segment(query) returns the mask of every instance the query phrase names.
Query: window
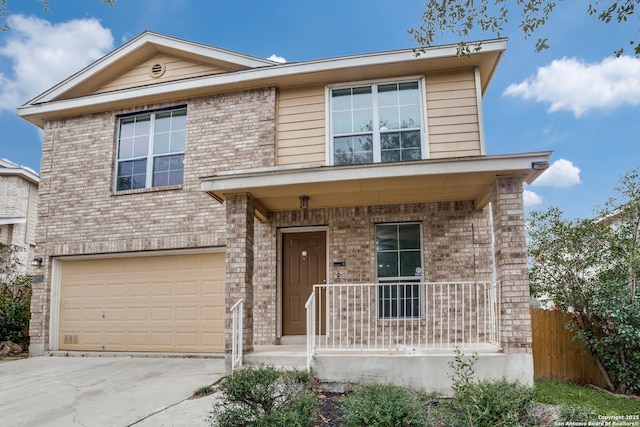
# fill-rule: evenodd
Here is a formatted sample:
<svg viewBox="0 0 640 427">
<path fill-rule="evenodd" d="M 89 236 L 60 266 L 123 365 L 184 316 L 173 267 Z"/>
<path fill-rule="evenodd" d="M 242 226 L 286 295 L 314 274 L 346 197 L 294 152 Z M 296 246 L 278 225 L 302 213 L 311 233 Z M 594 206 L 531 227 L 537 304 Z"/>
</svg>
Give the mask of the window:
<svg viewBox="0 0 640 427">
<path fill-rule="evenodd" d="M 331 89 L 331 145 L 334 165 L 364 164 L 378 162 L 394 162 L 423 159 L 423 112 L 420 81 L 409 81 L 394 83 L 378 83 L 353 87 Z"/>
<path fill-rule="evenodd" d="M 183 184 L 184 156 L 186 125 L 186 108 L 180 108 L 129 116 L 120 118 L 116 172 L 116 191 L 176 185 Z"/>
<path fill-rule="evenodd" d="M 396 319 L 421 318 L 421 288 L 419 284 L 422 280 L 422 265 L 421 228 L 419 223 L 399 223 L 397 224 L 377 224 L 376 229 L 376 240 L 377 270 L 378 282 L 382 284 L 378 286 L 378 317 L 382 319 Z"/>
</svg>

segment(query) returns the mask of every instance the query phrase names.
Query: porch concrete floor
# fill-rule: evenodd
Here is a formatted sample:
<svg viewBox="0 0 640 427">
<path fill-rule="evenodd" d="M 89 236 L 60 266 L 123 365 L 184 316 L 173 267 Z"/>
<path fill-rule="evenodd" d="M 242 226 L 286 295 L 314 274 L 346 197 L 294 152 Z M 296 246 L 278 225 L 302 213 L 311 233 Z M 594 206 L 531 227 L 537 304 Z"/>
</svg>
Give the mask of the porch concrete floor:
<svg viewBox="0 0 640 427">
<path fill-rule="evenodd" d="M 250 353 L 244 353 L 243 358 L 245 364 L 256 365 L 261 364 L 272 365 L 278 368 L 287 369 L 293 369 L 306 370 L 306 345 L 294 344 L 296 345 L 278 345 L 254 346 L 254 351 Z"/>
</svg>

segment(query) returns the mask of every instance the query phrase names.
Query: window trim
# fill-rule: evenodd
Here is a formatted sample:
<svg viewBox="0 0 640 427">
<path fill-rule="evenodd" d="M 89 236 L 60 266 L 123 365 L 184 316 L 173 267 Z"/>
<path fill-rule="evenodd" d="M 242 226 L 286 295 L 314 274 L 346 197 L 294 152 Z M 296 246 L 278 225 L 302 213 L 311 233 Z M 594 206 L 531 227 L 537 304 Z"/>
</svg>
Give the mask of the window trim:
<svg viewBox="0 0 640 427">
<path fill-rule="evenodd" d="M 154 120 L 150 120 L 149 134 L 154 136 L 155 128 L 155 116 L 160 113 L 175 112 L 184 110 L 185 114 L 185 120 L 188 120 L 188 111 L 187 104 L 163 107 L 149 110 L 130 112 L 122 114 L 116 115 L 116 133 L 112 189 L 113 194 L 128 194 L 134 192 L 140 192 L 181 188 L 184 184 L 184 167 L 182 183 L 163 186 L 153 186 L 153 168 L 154 160 L 157 156 L 153 154 L 153 145 L 155 141 L 150 141 L 147 153 L 144 157 L 147 160 L 145 175 L 145 186 L 140 188 L 133 188 L 121 190 L 118 189 L 118 169 L 121 162 L 119 158 L 120 144 L 120 134 L 122 127 L 122 120 L 146 115 L 154 116 Z M 180 152 L 162 154 L 166 156 L 183 154 L 183 162 L 186 154 L 186 136 L 187 126 L 185 126 L 185 148 Z M 143 157 L 135 157 L 137 158 L 122 159 L 122 162 L 126 161 L 141 160 Z"/>
<path fill-rule="evenodd" d="M 421 160 L 426 160 L 430 158 L 429 145 L 427 105 L 426 96 L 426 80 L 424 75 L 418 75 L 414 76 L 407 76 L 399 78 L 391 78 L 357 81 L 333 84 L 329 84 L 325 86 L 325 146 L 326 153 L 325 158 L 325 164 L 331 166 L 336 166 L 334 163 L 334 140 L 332 130 L 332 106 L 331 102 L 332 94 L 332 90 L 368 86 L 375 86 L 393 83 L 406 83 L 417 82 L 420 96 L 421 124 L 420 134 L 421 138 Z M 374 157 L 374 161 L 366 164 L 381 164 L 380 158 L 381 154 L 380 145 L 380 133 L 379 129 L 373 131 Z M 377 96 L 373 96 L 372 107 L 376 118 L 378 105 L 377 100 Z"/>
<path fill-rule="evenodd" d="M 377 246 L 374 241 L 375 251 L 375 263 L 376 267 L 375 271 L 376 289 L 376 319 L 380 321 L 411 321 L 425 319 L 424 285 L 424 255 L 423 226 L 422 221 L 400 221 L 398 222 L 380 222 L 374 223 L 374 239 L 377 239 L 377 227 L 381 225 L 387 226 L 390 225 L 419 225 L 419 231 L 421 271 L 421 276 L 402 276 L 390 278 L 380 278 L 378 275 L 378 253 Z M 383 317 L 380 311 L 380 302 L 381 296 L 380 291 L 380 287 L 386 285 L 393 286 L 398 285 L 418 285 L 419 311 L 419 316 L 411 316 Z"/>
</svg>

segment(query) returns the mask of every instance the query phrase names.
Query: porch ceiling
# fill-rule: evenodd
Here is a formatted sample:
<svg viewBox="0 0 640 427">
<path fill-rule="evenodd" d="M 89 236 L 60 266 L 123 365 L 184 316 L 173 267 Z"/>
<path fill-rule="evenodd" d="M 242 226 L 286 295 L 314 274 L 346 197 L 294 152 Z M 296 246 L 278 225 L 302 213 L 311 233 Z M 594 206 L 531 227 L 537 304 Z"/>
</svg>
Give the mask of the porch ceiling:
<svg viewBox="0 0 640 427">
<path fill-rule="evenodd" d="M 490 187 L 498 176 L 521 176 L 524 182 L 532 183 L 542 171 L 536 164 L 548 165 L 550 151 L 541 152 L 431 160 L 402 163 L 392 163 L 344 166 L 322 166 L 318 164 L 230 171 L 221 172 L 213 176 L 202 179 L 201 189 L 220 202 L 225 201 L 228 194 L 249 193 L 256 201 L 258 218 L 266 219 L 269 211 L 296 210 L 300 208 L 300 196 L 305 195 L 309 197 L 309 208 L 445 201 L 474 201 L 477 208 L 483 208 L 490 200 Z"/>
</svg>

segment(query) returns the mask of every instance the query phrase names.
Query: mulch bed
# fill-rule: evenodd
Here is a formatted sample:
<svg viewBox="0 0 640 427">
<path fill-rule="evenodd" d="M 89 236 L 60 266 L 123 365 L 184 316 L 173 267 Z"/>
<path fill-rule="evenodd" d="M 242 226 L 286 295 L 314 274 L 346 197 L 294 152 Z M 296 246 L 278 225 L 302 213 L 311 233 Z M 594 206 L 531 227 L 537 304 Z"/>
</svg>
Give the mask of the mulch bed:
<svg viewBox="0 0 640 427">
<path fill-rule="evenodd" d="M 318 421 L 315 427 L 340 427 L 340 418 L 343 412 L 341 406 L 341 399 L 344 394 L 338 393 L 323 393 L 318 395 L 319 402 L 318 413 Z"/>
</svg>

